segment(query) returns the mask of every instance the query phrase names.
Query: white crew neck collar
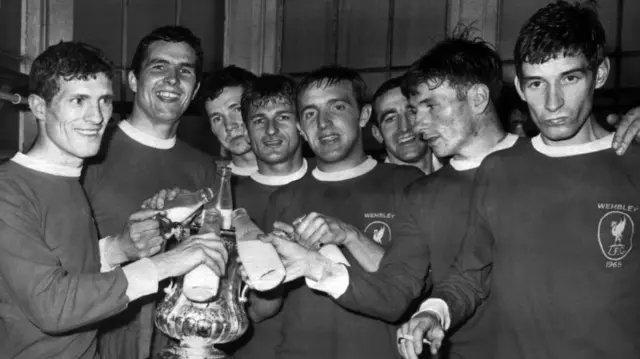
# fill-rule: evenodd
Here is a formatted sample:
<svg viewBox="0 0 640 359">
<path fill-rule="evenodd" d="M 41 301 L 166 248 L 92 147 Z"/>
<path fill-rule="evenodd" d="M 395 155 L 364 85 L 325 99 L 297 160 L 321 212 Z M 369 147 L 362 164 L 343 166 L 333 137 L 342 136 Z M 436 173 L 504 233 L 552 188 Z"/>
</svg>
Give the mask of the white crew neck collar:
<svg viewBox="0 0 640 359">
<path fill-rule="evenodd" d="M 10 159 L 15 163 L 27 168 L 40 172 L 58 176 L 74 178 L 79 178 L 83 167 L 74 167 L 61 165 L 48 162 L 47 161 L 18 152 Z"/>
<path fill-rule="evenodd" d="M 313 169 L 312 174 L 317 180 L 325 182 L 337 182 L 352 179 L 363 175 L 369 172 L 375 168 L 378 162 L 369 156 L 368 156 L 365 161 L 358 165 L 354 167 L 348 169 L 335 172 L 323 172 L 317 167 Z"/>
<path fill-rule="evenodd" d="M 253 180 L 261 184 L 269 186 L 282 186 L 292 182 L 298 180 L 303 177 L 306 173 L 308 169 L 308 164 L 306 159 L 303 160 L 301 167 L 297 170 L 292 173 L 286 175 L 280 176 L 269 176 L 261 174 L 257 171 L 253 172 L 250 176 Z"/>
<path fill-rule="evenodd" d="M 257 165 L 253 166 L 245 167 L 240 167 L 236 165 L 232 162 L 229 162 L 227 166 L 231 169 L 231 173 L 234 175 L 239 176 L 249 176 L 258 171 L 258 169 Z"/>
<path fill-rule="evenodd" d="M 483 155 L 473 157 L 460 160 L 461 159 L 451 158 L 450 163 L 453 169 L 457 171 L 464 171 L 473 169 L 478 168 L 484 159 L 489 155 L 495 152 L 512 147 L 516 143 L 519 138 L 516 134 L 507 133 L 507 135 L 499 142 L 487 153 Z"/>
<path fill-rule="evenodd" d="M 155 137 L 144 132 L 134 127 L 130 122 L 126 120 L 119 121 L 118 127 L 129 137 L 135 141 L 143 145 L 154 148 L 159 149 L 164 149 L 164 150 L 173 148 L 176 143 L 176 135 L 168 139 L 163 139 Z"/>
<path fill-rule="evenodd" d="M 614 136 L 614 134 L 610 134 L 599 139 L 587 143 L 581 144 L 562 146 L 550 146 L 544 143 L 540 135 L 532 138 L 531 143 L 535 150 L 549 157 L 567 157 L 597 152 L 604 150 L 611 149 Z"/>
</svg>

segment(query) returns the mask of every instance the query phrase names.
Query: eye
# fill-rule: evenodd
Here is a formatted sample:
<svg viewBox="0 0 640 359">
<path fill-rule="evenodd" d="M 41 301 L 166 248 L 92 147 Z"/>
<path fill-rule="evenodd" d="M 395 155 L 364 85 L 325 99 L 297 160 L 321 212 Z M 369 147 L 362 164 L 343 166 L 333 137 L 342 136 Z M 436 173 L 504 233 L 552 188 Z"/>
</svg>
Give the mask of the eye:
<svg viewBox="0 0 640 359">
<path fill-rule="evenodd" d="M 264 119 L 261 117 L 255 117 L 257 118 L 253 118 L 251 122 L 252 124 L 257 125 L 264 123 Z"/>
<path fill-rule="evenodd" d="M 571 84 L 578 82 L 580 79 L 580 77 L 576 75 L 567 75 L 565 78 L 565 82 Z"/>
<path fill-rule="evenodd" d="M 302 116 L 304 120 L 309 120 L 315 117 L 316 113 L 316 111 L 310 110 L 306 111 L 305 111 Z"/>
<path fill-rule="evenodd" d="M 235 107 L 231 110 L 235 113 L 239 113 L 241 110 L 241 109 L 238 105 L 238 107 Z"/>
<path fill-rule="evenodd" d="M 152 68 L 153 70 L 157 70 L 161 71 L 165 69 L 165 65 L 161 64 L 155 64 L 157 65 L 153 65 Z"/>
<path fill-rule="evenodd" d="M 83 97 L 76 97 L 71 99 L 71 102 L 76 105 L 80 105 L 84 104 L 85 100 L 85 98 Z"/>
<path fill-rule="evenodd" d="M 397 115 L 390 115 L 383 118 L 382 123 L 385 124 L 389 124 L 397 120 Z"/>
<path fill-rule="evenodd" d="M 284 114 L 279 116 L 275 119 L 278 121 L 287 121 L 291 119 L 291 115 L 287 114 Z"/>
<path fill-rule="evenodd" d="M 542 81 L 536 80 L 532 81 L 531 81 L 527 84 L 527 88 L 532 89 L 537 89 L 541 87 L 542 87 L 543 84 Z"/>
<path fill-rule="evenodd" d="M 192 69 L 190 68 L 182 68 L 181 71 L 181 73 L 189 75 L 192 75 L 194 73 Z"/>
<path fill-rule="evenodd" d="M 347 106 L 345 104 L 341 103 L 338 103 L 334 105 L 334 109 L 337 111 L 345 111 L 347 110 Z"/>
<path fill-rule="evenodd" d="M 210 118 L 210 121 L 215 124 L 220 123 L 222 119 L 221 116 L 214 116 Z"/>
<path fill-rule="evenodd" d="M 105 97 L 107 98 L 102 98 L 101 101 L 104 105 L 112 105 L 113 101 L 113 98 L 109 97 Z"/>
</svg>

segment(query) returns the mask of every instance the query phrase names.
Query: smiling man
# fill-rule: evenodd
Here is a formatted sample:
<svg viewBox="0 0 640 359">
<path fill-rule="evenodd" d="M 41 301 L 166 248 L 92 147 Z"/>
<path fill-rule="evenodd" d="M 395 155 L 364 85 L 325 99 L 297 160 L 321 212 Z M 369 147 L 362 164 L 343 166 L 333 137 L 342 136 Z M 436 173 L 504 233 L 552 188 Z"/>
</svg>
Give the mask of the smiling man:
<svg viewBox="0 0 640 359">
<path fill-rule="evenodd" d="M 134 94 L 134 105 L 131 115 L 107 132 L 101 154 L 91 161 L 86 171 L 84 183 L 101 236 L 107 236 L 121 229 L 127 219 L 126 215 L 141 207 L 142 202 L 162 189 L 177 187 L 193 191 L 212 184 L 215 178 L 215 166 L 210 158 L 177 138 L 176 134 L 180 118 L 195 96 L 202 76 L 203 55 L 199 39 L 184 27 L 170 26 L 156 29 L 141 40 L 134 54 L 129 75 L 129 85 Z M 146 301 L 132 306 L 104 326 L 100 350 L 104 358 L 148 358 L 152 333 L 155 329 L 152 318 L 156 297 L 151 297 Z"/>
<path fill-rule="evenodd" d="M 243 92 L 256 78 L 254 74 L 244 69 L 232 65 L 214 73 L 204 82 L 200 97 L 203 99 L 205 112 L 209 120 L 212 131 L 224 149 L 230 153 L 231 159 L 230 165 L 233 175 L 245 177 L 257 171 L 256 157 L 252 149 L 249 137 L 241 111 L 241 100 Z"/>
<path fill-rule="evenodd" d="M 412 124 L 406 113 L 408 103 L 407 99 L 401 92 L 402 77 L 396 77 L 384 82 L 375 93 L 372 99 L 372 115 L 374 122 L 372 129 L 372 134 L 377 141 L 385 146 L 387 155 L 385 162 L 403 165 L 413 165 L 428 175 L 442 166 L 425 141 L 413 132 Z"/>
<path fill-rule="evenodd" d="M 141 232 L 131 230 L 157 211 L 136 212 L 111 236 L 99 240 L 86 196 L 79 182 L 83 161 L 99 152 L 103 134 L 113 108 L 113 66 L 98 49 L 79 42 L 62 42 L 48 48 L 33 61 L 29 77 L 29 106 L 38 122 L 39 130 L 34 146 L 26 153 L 18 153 L 9 161 L 0 165 L 0 337 L 0 351 L 3 357 L 18 359 L 45 358 L 90 359 L 100 358 L 97 348 L 97 327 L 99 322 L 124 310 L 139 298 L 156 293 L 160 281 L 170 277 L 179 276 L 204 263 L 220 274 L 224 273 L 226 252 L 221 242 L 212 237 L 187 240 L 170 251 L 124 265 L 125 260 L 133 260 L 123 248 L 136 248 Z M 156 223 L 143 231 L 155 238 L 156 253 L 161 242 L 157 221 L 151 221 Z"/>
<path fill-rule="evenodd" d="M 428 299 L 405 333 L 421 340 L 425 333 L 434 352 L 441 345 L 445 330 L 467 320 L 483 301 L 496 308 L 495 341 L 488 341 L 494 351 L 490 358 L 638 358 L 640 353 L 637 335 L 640 330 L 639 289 L 633 284 L 640 275 L 640 253 L 632 246 L 636 238 L 634 228 L 640 219 L 637 200 L 640 196 L 640 147 L 633 143 L 624 156 L 618 156 L 612 148 L 613 135 L 606 132 L 597 122 L 592 110 L 595 91 L 605 85 L 611 65 L 605 54 L 605 32 L 594 9 L 586 5 L 557 1 L 537 11 L 525 24 L 519 34 L 514 53 L 517 74 L 515 85 L 540 132 L 539 136 L 487 157 L 476 173 L 472 199 L 469 225 L 464 243 L 450 274 L 434 288 L 432 298 Z M 413 346 L 422 347 L 417 339 Z"/>
</svg>

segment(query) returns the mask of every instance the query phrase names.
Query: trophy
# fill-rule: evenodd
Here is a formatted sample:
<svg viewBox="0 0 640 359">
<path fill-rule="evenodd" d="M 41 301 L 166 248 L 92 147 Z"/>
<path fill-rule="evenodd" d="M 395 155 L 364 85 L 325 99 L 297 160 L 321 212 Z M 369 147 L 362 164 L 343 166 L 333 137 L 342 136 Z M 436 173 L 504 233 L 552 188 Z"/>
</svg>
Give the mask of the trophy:
<svg viewBox="0 0 640 359">
<path fill-rule="evenodd" d="M 235 231 L 231 226 L 231 211 L 233 207 L 231 198 L 230 171 L 226 166 L 218 170 L 216 199 L 205 204 L 201 214 L 198 233 L 209 233 L 213 231 L 219 234 L 228 252 L 228 259 L 226 273 L 223 277 L 218 277 L 205 265 L 200 266 L 180 278 L 175 278 L 170 286 L 165 289 L 166 296 L 156 309 L 155 324 L 163 333 L 180 341 L 176 344 L 171 344 L 163 349 L 157 359 L 214 359 L 228 357 L 223 351 L 215 347 L 216 344 L 229 343 L 241 337 L 247 330 L 249 323 L 244 307 L 246 289 L 238 272 L 239 265 Z"/>
</svg>

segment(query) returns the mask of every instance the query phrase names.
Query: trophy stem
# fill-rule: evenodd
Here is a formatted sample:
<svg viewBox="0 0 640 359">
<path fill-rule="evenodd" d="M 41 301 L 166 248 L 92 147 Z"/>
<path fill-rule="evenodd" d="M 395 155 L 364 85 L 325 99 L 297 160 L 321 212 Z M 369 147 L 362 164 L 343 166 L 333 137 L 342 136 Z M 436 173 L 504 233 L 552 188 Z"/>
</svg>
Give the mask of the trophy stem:
<svg viewBox="0 0 640 359">
<path fill-rule="evenodd" d="M 207 344 L 203 341 L 196 338 L 191 340 L 189 339 L 181 341 L 180 344 L 171 344 L 164 348 L 158 355 L 156 359 L 223 359 L 228 357 L 227 354 L 210 344 Z"/>
</svg>

